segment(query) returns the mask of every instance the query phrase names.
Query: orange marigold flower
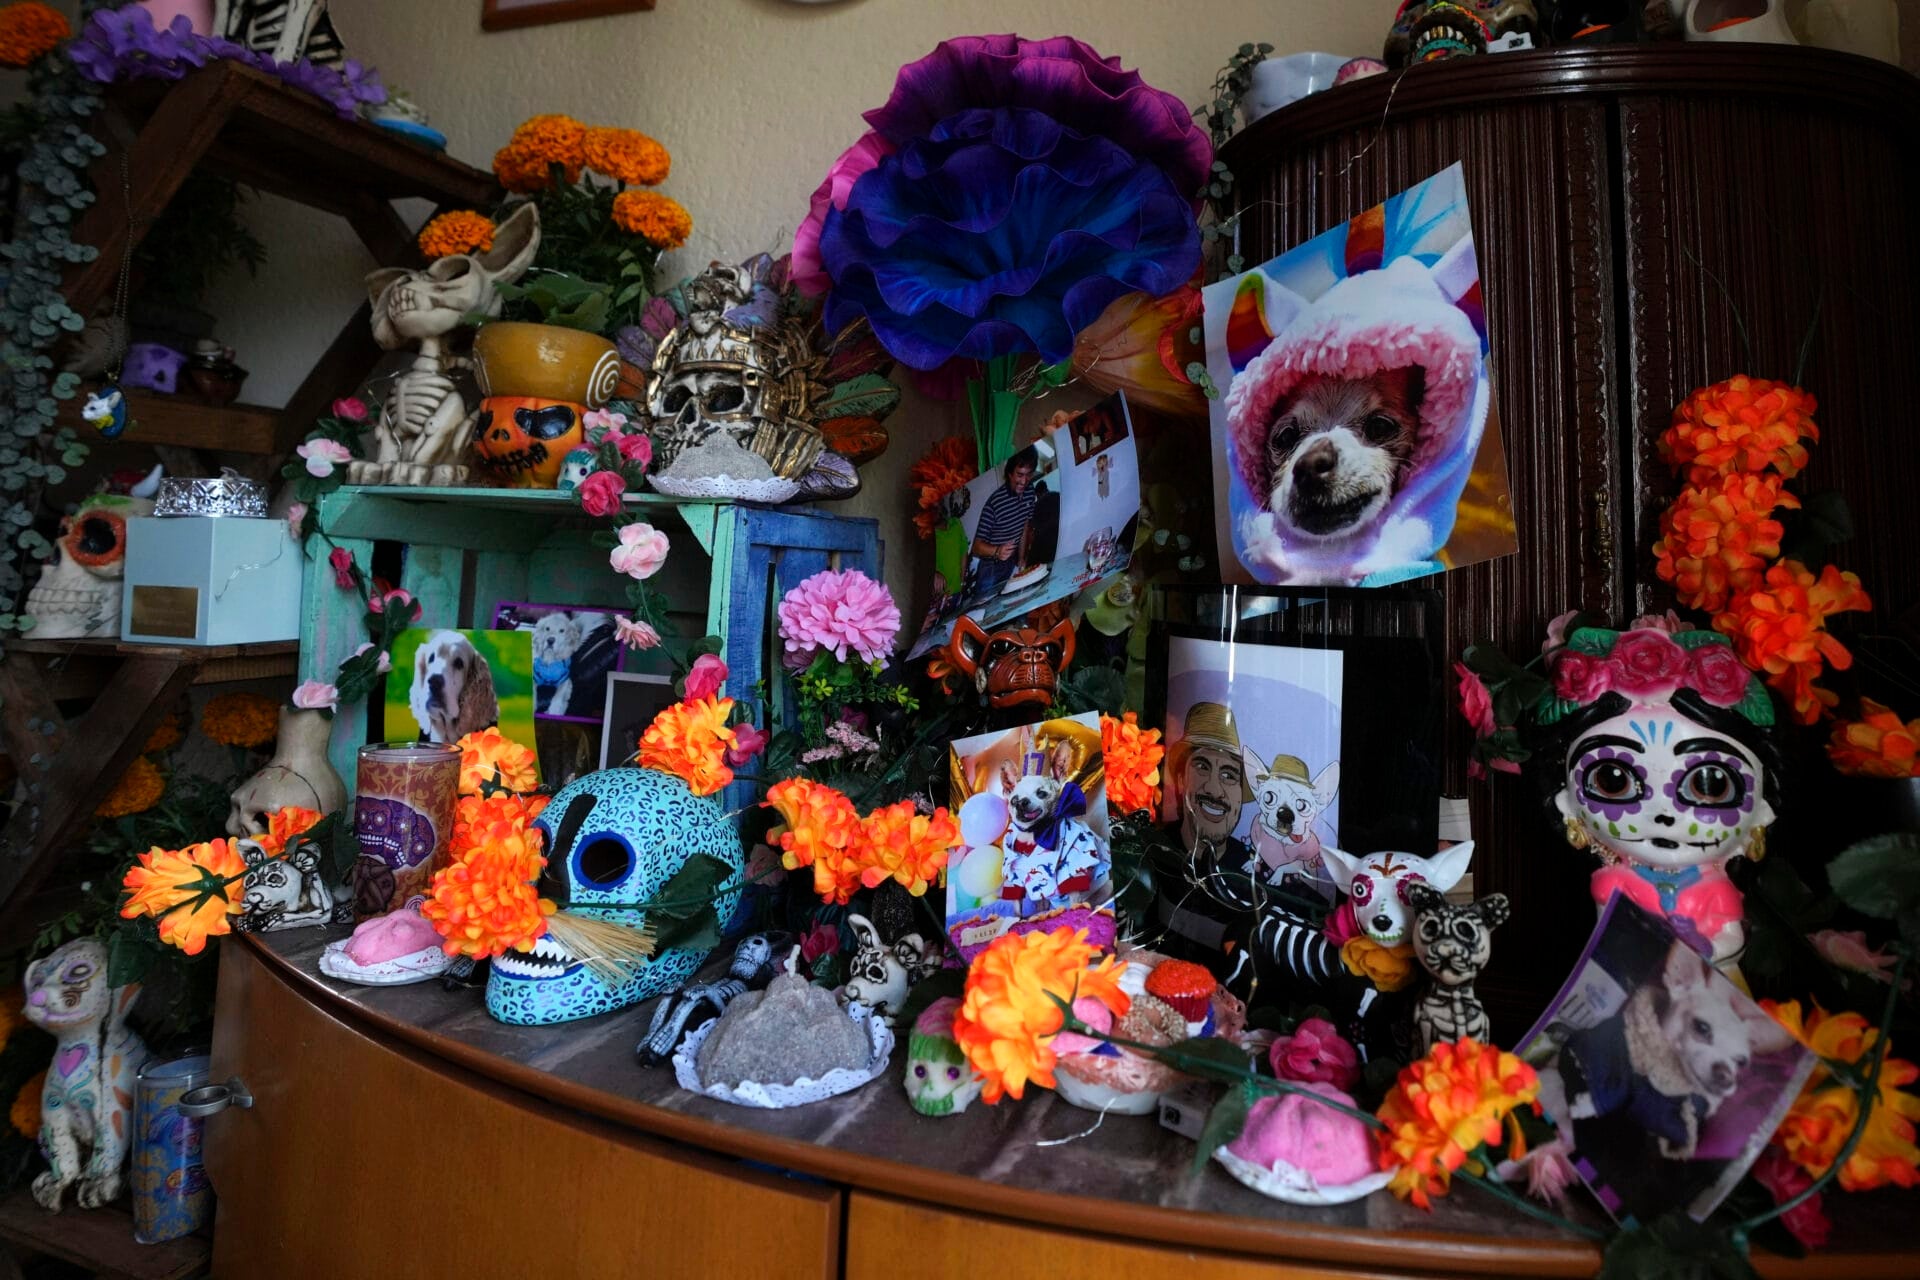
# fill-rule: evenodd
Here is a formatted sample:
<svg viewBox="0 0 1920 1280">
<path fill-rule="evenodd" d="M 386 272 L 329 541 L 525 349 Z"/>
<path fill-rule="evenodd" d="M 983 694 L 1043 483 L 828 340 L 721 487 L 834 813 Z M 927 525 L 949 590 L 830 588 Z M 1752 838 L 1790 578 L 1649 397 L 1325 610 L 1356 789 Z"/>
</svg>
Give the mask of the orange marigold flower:
<svg viewBox="0 0 1920 1280">
<path fill-rule="evenodd" d="M 1028 1082 L 1053 1088 L 1057 1056 L 1049 1043 L 1064 1024 L 1064 1014 L 1054 997 L 1070 1003 L 1079 998 L 1096 998 L 1117 1015 L 1126 1013 L 1131 1002 L 1117 980 L 1127 965 L 1111 956 L 1089 969 L 1097 949 L 1087 942 L 1087 931 L 1062 927 L 1049 932 L 1034 931 L 1002 935 L 974 958 L 967 975 L 961 1006 L 953 1024 L 956 1042 L 985 1082 L 982 1096 L 989 1105 L 1005 1095 L 1020 1099 Z"/>
<path fill-rule="evenodd" d="M 923 896 L 947 865 L 949 852 L 960 840 L 958 824 L 945 807 L 938 807 L 930 817 L 917 814 L 912 800 L 904 800 L 872 812 L 861 823 L 855 860 L 860 868 L 860 884 L 871 889 L 892 878 L 915 896 Z"/>
<path fill-rule="evenodd" d="M 726 751 L 736 743 L 736 733 L 726 724 L 734 704 L 733 699 L 711 695 L 705 698 L 684 700 L 660 712 L 639 739 L 638 766 L 666 772 L 685 780 L 695 795 L 710 795 L 733 782 L 733 771 L 725 762 Z"/>
<path fill-rule="evenodd" d="M 1739 472 L 1755 473 L 1769 470 L 1789 479 L 1805 467 L 1809 455 L 1801 440 L 1819 440 L 1818 428 L 1811 418 L 1818 405 L 1813 395 L 1788 384 L 1740 375 L 1694 392 L 1675 409 L 1670 427 L 1659 439 L 1660 456 L 1677 470 L 1685 468 L 1689 484 L 1711 488 L 1720 477 Z"/>
<path fill-rule="evenodd" d="M 492 165 L 496 178 L 507 191 L 522 194 L 537 193 L 546 189 L 551 181 L 550 167 L 544 158 L 529 149 L 511 143 L 496 152 Z"/>
<path fill-rule="evenodd" d="M 26 69 L 73 33 L 65 16 L 40 0 L 23 0 L 0 9 L 0 67 Z"/>
<path fill-rule="evenodd" d="M 456 859 L 482 844 L 496 842 L 508 836 L 526 831 L 550 801 L 550 797 L 538 794 L 526 795 L 496 792 L 489 796 L 465 795 L 457 799 L 454 825 L 449 841 L 449 856 Z"/>
<path fill-rule="evenodd" d="M 763 805 L 776 809 L 784 822 L 769 833 L 768 843 L 782 849 L 782 865 L 789 871 L 812 866 L 815 892 L 823 901 L 845 904 L 861 883 L 861 870 L 853 851 L 862 831 L 859 817 L 851 801 L 837 789 L 803 778 L 792 778 L 770 787 Z"/>
<path fill-rule="evenodd" d="M 690 213 L 676 201 L 659 193 L 650 191 L 623 191 L 615 197 L 612 208 L 612 221 L 621 229 L 640 236 L 656 247 L 663 249 L 677 248 L 684 244 L 690 235 L 693 225 Z"/>
<path fill-rule="evenodd" d="M 1851 775 L 1887 778 L 1920 777 L 1920 719 L 1904 722 L 1889 708 L 1863 697 L 1861 701 L 1862 719 L 1836 722 L 1828 746 L 1829 757 L 1840 772 Z"/>
<path fill-rule="evenodd" d="M 666 148 L 649 136 L 636 130 L 613 128 L 587 128 L 584 135 L 582 151 L 585 167 L 624 184 L 653 186 L 665 180 L 670 171 L 670 156 Z"/>
<path fill-rule="evenodd" d="M 120 913 L 123 918 L 157 916 L 160 941 L 179 947 L 186 955 L 199 955 L 209 938 L 231 932 L 227 917 L 240 911 L 242 897 L 237 887 L 247 868 L 233 838 L 223 838 L 172 851 L 155 848 L 139 856 L 123 878 L 124 898 Z"/>
<path fill-rule="evenodd" d="M 425 256 L 431 259 L 490 250 L 493 246 L 496 226 L 492 219 L 472 210 L 457 210 L 437 215 L 424 225 L 417 238 L 418 245 Z"/>
<path fill-rule="evenodd" d="M 1660 578 L 1675 584 L 1681 603 L 1709 612 L 1722 608 L 1732 595 L 1758 581 L 1767 560 L 1778 555 L 1782 526 L 1771 514 L 1779 507 L 1798 508 L 1799 500 L 1783 490 L 1780 476 L 1727 475 L 1705 486 L 1687 486 L 1661 517 L 1662 538 L 1653 545 Z"/>
<path fill-rule="evenodd" d="M 510 949 L 525 952 L 548 930 L 547 918 L 558 909 L 552 901 L 539 898 L 535 884 L 545 863 L 539 829 L 510 832 L 477 845 L 435 875 L 420 910 L 442 936 L 444 953 L 478 958 L 496 956 Z"/>
<path fill-rule="evenodd" d="M 19 1089 L 10 1107 L 9 1120 L 15 1130 L 27 1139 L 38 1139 L 42 1121 L 42 1096 L 47 1072 L 44 1068 Z"/>
<path fill-rule="evenodd" d="M 154 729 L 142 749 L 143 755 L 164 752 L 179 744 L 184 736 L 183 717 L 177 712 L 169 712 Z"/>
<path fill-rule="evenodd" d="M 245 691 L 219 694 L 209 699 L 201 711 L 200 727 L 202 734 L 214 742 L 242 748 L 257 748 L 273 741 L 277 733 L 280 704 L 262 695 Z"/>
<path fill-rule="evenodd" d="M 1858 1100 L 1852 1088 L 1836 1080 L 1827 1063 L 1862 1064 L 1874 1048 L 1880 1032 L 1858 1013 L 1829 1014 L 1816 1004 L 1804 1019 L 1798 1002 L 1760 1001 L 1761 1007 L 1821 1060 L 1771 1140 L 1813 1178 L 1826 1174 L 1858 1123 Z M 1920 1119 L 1920 1098 L 1901 1088 L 1920 1079 L 1920 1067 L 1891 1055 L 1891 1045 L 1878 1076 L 1876 1101 L 1870 1112 L 1862 1138 L 1838 1174 L 1838 1183 L 1846 1191 L 1870 1190 L 1889 1184 L 1905 1187 L 1920 1185 L 1920 1147 L 1915 1146 L 1915 1121 Z"/>
<path fill-rule="evenodd" d="M 1431 1196 L 1447 1192 L 1452 1174 L 1482 1145 L 1500 1142 L 1506 1116 L 1525 1105 L 1538 1112 L 1538 1079 L 1535 1070 L 1514 1055 L 1467 1037 L 1452 1043 L 1440 1042 L 1425 1056 L 1403 1069 L 1376 1114 L 1387 1128 L 1378 1135 L 1380 1167 L 1393 1173 L 1389 1186 L 1396 1195 L 1428 1210 Z"/>
<path fill-rule="evenodd" d="M 938 442 L 909 469 L 909 483 L 917 495 L 918 511 L 914 518 L 916 530 L 923 539 L 931 538 L 940 520 L 938 507 L 948 494 L 972 481 L 978 476 L 977 451 L 972 439 L 954 435 Z"/>
<path fill-rule="evenodd" d="M 1135 712 L 1127 711 L 1121 719 L 1101 714 L 1102 748 L 1107 800 L 1111 809 L 1124 814 L 1157 810 L 1161 799 L 1161 763 L 1165 755 L 1160 728 L 1140 729 Z"/>
<path fill-rule="evenodd" d="M 323 815 L 319 811 L 295 806 L 287 806 L 268 815 L 268 831 L 263 835 L 255 838 L 256 842 L 271 855 L 277 856 L 283 853 L 294 840 L 317 824 Z"/>
<path fill-rule="evenodd" d="M 537 757 L 533 749 L 506 737 L 494 726 L 465 735 L 456 745 L 462 754 L 458 790 L 459 795 L 479 795 L 490 786 L 517 793 L 533 791 L 538 785 Z"/>
<path fill-rule="evenodd" d="M 159 802 L 165 792 L 165 777 L 151 760 L 143 756 L 136 758 L 95 811 L 95 816 L 104 819 L 114 819 L 146 812 Z"/>
<path fill-rule="evenodd" d="M 1824 629 L 1827 617 L 1840 612 L 1869 610 L 1872 604 L 1855 575 L 1828 564 L 1817 577 L 1797 561 L 1783 560 L 1770 567 L 1759 584 L 1734 596 L 1726 611 L 1715 616 L 1714 627 L 1731 637 L 1742 662 L 1766 675 L 1767 682 L 1787 698 L 1799 723 L 1814 724 L 1824 708 L 1835 704 L 1837 696 L 1813 684 L 1827 664 L 1844 671 L 1853 663 L 1849 650 Z"/>
<path fill-rule="evenodd" d="M 510 145 L 519 147 L 547 164 L 560 164 L 568 170 L 569 181 L 577 180 L 578 171 L 584 162 L 584 149 L 587 127 L 577 120 L 564 114 L 541 114 L 529 118 L 517 127 L 510 140 Z"/>
</svg>

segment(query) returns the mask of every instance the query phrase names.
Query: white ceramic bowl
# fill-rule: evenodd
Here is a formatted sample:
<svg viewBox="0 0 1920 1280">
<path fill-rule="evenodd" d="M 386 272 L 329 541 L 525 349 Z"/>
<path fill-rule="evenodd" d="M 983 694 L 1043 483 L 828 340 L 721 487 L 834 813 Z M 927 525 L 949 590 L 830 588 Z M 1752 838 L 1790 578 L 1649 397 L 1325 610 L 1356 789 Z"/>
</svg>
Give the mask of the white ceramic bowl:
<svg viewBox="0 0 1920 1280">
<path fill-rule="evenodd" d="M 1263 61 L 1252 68 L 1250 88 L 1242 101 L 1242 109 L 1247 125 L 1312 93 L 1331 87 L 1338 69 L 1350 59 L 1342 55 L 1320 52 L 1303 52 Z"/>
</svg>

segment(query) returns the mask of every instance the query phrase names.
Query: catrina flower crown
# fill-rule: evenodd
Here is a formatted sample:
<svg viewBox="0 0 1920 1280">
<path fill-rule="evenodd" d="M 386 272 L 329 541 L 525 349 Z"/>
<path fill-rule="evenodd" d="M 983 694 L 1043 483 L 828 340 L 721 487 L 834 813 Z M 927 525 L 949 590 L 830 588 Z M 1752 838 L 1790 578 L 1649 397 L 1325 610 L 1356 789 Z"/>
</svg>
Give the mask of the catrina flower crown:
<svg viewBox="0 0 1920 1280">
<path fill-rule="evenodd" d="M 1584 626 L 1571 632 L 1564 647 L 1549 657 L 1551 688 L 1532 706 L 1535 721 L 1548 726 L 1612 691 L 1636 702 L 1669 697 L 1679 689 L 1690 689 L 1708 704 L 1731 709 L 1756 726 L 1768 727 L 1776 723 L 1773 703 L 1760 679 L 1739 660 L 1728 637 L 1710 630 L 1665 631 L 1646 627 L 1623 632 Z"/>
</svg>

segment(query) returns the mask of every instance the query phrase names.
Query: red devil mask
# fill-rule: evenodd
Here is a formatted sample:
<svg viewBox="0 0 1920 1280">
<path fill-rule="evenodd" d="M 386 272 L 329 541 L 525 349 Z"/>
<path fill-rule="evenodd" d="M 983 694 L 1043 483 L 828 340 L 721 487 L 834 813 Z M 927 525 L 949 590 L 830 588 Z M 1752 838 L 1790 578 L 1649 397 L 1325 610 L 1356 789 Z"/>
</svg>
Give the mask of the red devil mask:
<svg viewBox="0 0 1920 1280">
<path fill-rule="evenodd" d="M 992 708 L 1001 709 L 1026 705 L 1049 706 L 1054 700 L 1059 675 L 1074 655 L 1074 633 L 1071 623 L 1063 620 L 1045 632 L 1029 627 L 1003 629 L 988 635 L 972 618 L 963 616 L 956 621 L 948 653 L 953 666 L 972 680 Z"/>
</svg>

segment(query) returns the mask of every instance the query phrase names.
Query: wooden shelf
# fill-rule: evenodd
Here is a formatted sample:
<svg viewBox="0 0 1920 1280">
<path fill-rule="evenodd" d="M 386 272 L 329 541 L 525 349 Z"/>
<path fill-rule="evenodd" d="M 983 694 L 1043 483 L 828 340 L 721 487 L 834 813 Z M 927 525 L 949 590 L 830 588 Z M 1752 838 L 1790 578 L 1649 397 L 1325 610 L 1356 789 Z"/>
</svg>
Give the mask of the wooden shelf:
<svg viewBox="0 0 1920 1280">
<path fill-rule="evenodd" d="M 36 639 L 24 637 L 6 641 L 6 649 L 41 654 L 63 654 L 79 657 L 110 657 L 149 656 L 206 662 L 244 658 L 254 659 L 283 657 L 298 654 L 298 641 L 294 640 L 225 645 L 195 646 L 138 643 L 114 639 Z"/>
<path fill-rule="evenodd" d="M 24 1187 L 0 1200 L 0 1239 L 33 1253 L 55 1258 L 90 1270 L 94 1275 L 112 1280 L 180 1280 L 205 1273 L 212 1249 L 208 1240 L 198 1235 L 148 1246 L 135 1241 L 132 1215 L 119 1207 L 91 1210 L 69 1207 L 56 1215 L 41 1208 Z"/>
<path fill-rule="evenodd" d="M 297 442 L 288 425 L 288 438 L 282 439 L 283 415 L 280 409 L 237 403 L 218 408 L 184 396 L 135 391 L 127 393 L 130 424 L 118 442 L 266 456 L 284 453 Z M 91 438 L 93 431 L 80 419 L 81 396 L 62 404 L 60 422 Z"/>
</svg>

